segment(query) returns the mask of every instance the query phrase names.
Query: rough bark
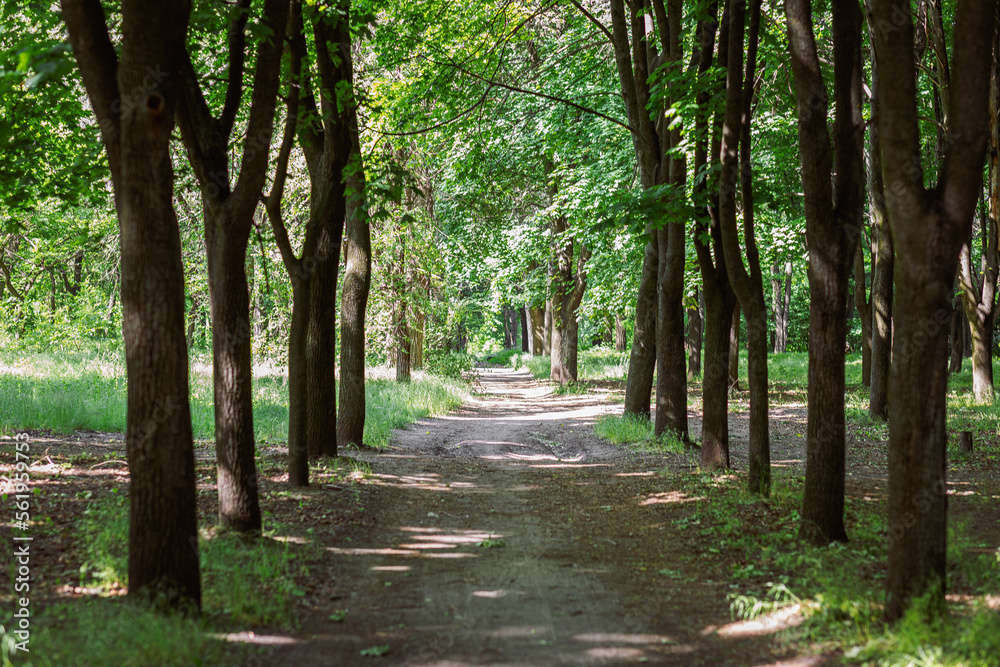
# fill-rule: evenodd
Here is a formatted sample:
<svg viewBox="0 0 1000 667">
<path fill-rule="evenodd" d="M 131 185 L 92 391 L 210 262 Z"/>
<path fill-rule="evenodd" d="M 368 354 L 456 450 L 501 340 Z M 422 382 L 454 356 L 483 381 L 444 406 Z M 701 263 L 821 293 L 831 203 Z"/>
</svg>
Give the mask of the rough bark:
<svg viewBox="0 0 1000 667">
<path fill-rule="evenodd" d="M 251 340 L 249 292 L 245 264 L 253 217 L 268 170 L 268 150 L 272 135 L 283 45 L 289 7 L 288 1 L 267 0 L 263 13 L 263 22 L 272 32 L 272 38 L 261 41 L 257 51 L 246 136 L 241 147 L 242 156 L 235 186 L 231 186 L 230 170 L 233 130 L 242 100 L 249 0 L 242 0 L 234 7 L 229 32 L 229 66 L 225 102 L 219 116 L 213 118 L 190 58 L 185 61 L 180 84 L 182 95 L 177 114 L 188 158 L 201 188 L 213 339 L 213 371 L 216 447 L 220 522 L 226 527 L 243 532 L 260 532 L 261 522 L 256 478 L 252 402 Z"/>
<path fill-rule="evenodd" d="M 658 247 L 655 232 L 645 248 L 639 287 L 636 302 L 636 314 L 625 389 L 624 414 L 649 419 L 653 380 L 656 362 L 655 335 L 656 308 L 657 298 L 656 286 L 658 275 Z"/>
<path fill-rule="evenodd" d="M 989 178 L 989 214 L 981 217 L 982 247 L 980 272 L 973 272 L 971 260 L 971 241 L 964 244 L 960 256 L 959 280 L 965 317 L 968 323 L 971 340 L 973 392 L 976 400 L 983 403 L 992 403 L 994 396 L 994 383 L 992 357 L 994 323 L 996 316 L 996 296 L 998 277 L 998 228 L 997 221 L 1000 214 L 1000 31 L 995 35 L 990 92 L 989 121 L 990 125 Z"/>
<path fill-rule="evenodd" d="M 616 314 L 614 321 L 614 338 L 615 350 L 618 352 L 624 352 L 627 348 L 627 334 L 622 316 Z"/>
<path fill-rule="evenodd" d="M 187 11 L 182 5 L 124 0 L 121 9 L 121 60 L 117 56 L 98 0 L 63 0 L 62 8 L 74 53 L 101 133 L 109 163 L 121 233 L 123 330 L 127 372 L 127 427 L 126 442 L 130 481 L 130 507 L 128 557 L 129 595 L 171 606 L 201 608 L 194 459 L 188 391 L 188 360 L 184 326 L 185 300 L 179 229 L 172 202 L 174 181 L 169 145 L 179 98 L 175 84 L 184 54 Z"/>
<path fill-rule="evenodd" d="M 365 176 L 358 131 L 356 107 L 349 109 L 349 131 L 351 139 L 351 148 L 346 175 L 345 231 L 346 257 L 341 299 L 341 343 L 339 400 L 338 404 L 337 439 L 341 446 L 362 444 L 366 411 L 365 388 L 365 317 L 371 282 L 371 240 L 369 223 L 365 206 Z"/>
<path fill-rule="evenodd" d="M 871 302 L 868 295 L 866 272 L 863 248 L 862 244 L 858 242 L 854 263 L 854 277 L 855 287 L 854 294 L 855 306 L 862 324 L 861 346 L 862 350 L 862 386 L 871 387 L 871 356 L 872 334 L 872 317 Z"/>
<path fill-rule="evenodd" d="M 834 47 L 834 95 L 836 115 L 832 138 L 827 126 L 827 90 L 820 67 L 813 30 L 811 0 L 791 0 L 785 4 L 797 99 L 807 233 L 809 241 L 810 317 L 808 391 L 807 462 L 800 537 L 815 544 L 847 540 L 843 519 L 844 507 L 845 439 L 844 416 L 846 313 L 850 270 L 854 259 L 863 216 L 863 156 L 864 122 L 862 115 L 861 9 L 856 3 L 835 3 L 832 7 Z"/>
<path fill-rule="evenodd" d="M 683 299 L 685 265 L 686 219 L 668 219 L 665 226 L 658 231 L 658 252 L 657 307 L 655 333 L 657 362 L 655 436 L 670 431 L 685 442 L 689 442 L 687 412 L 687 387 Z M 681 135 L 678 125 L 671 129 L 660 126 L 664 155 L 660 158 L 658 180 L 670 183 L 672 197 L 683 197 L 687 176 L 686 162 L 683 156 L 672 156 L 674 149 L 680 147 Z M 683 55 L 681 44 L 682 29 L 681 0 L 669 0 L 665 9 L 662 2 L 653 2 L 661 32 L 667 32 L 666 38 L 661 34 L 660 45 L 664 62 L 679 65 Z M 650 34 L 645 35 L 646 50 L 654 54 L 651 60 L 656 61 L 655 48 L 651 44 Z M 667 100 L 668 107 L 673 107 L 672 101 Z"/>
<path fill-rule="evenodd" d="M 688 381 L 692 380 L 701 374 L 701 363 L 703 328 L 702 308 L 701 304 L 702 298 L 700 289 L 696 289 L 694 306 L 687 309 L 688 329 L 687 327 L 686 347 L 688 358 Z"/>
<path fill-rule="evenodd" d="M 885 421 L 888 417 L 888 389 L 892 344 L 892 321 L 894 256 L 890 229 L 885 210 L 885 196 L 882 163 L 882 149 L 878 127 L 878 120 L 881 113 L 881 88 L 877 67 L 872 67 L 870 114 L 873 120 L 868 127 L 869 150 L 868 185 L 869 208 L 871 217 L 870 227 L 874 238 L 874 264 L 871 293 L 872 331 L 872 353 L 869 416 L 872 420 Z M 872 62 L 876 62 L 877 56 L 874 41 L 874 23 L 871 16 L 870 2 L 866 2 L 868 15 L 869 35 Z"/>
<path fill-rule="evenodd" d="M 923 180 L 916 77 L 913 59 L 914 30 L 908 6 L 879 0 L 873 2 L 878 73 L 882 85 L 879 125 L 887 193 L 886 208 L 896 254 L 895 268 L 894 343 L 889 395 L 889 485 L 888 500 L 889 546 L 886 611 L 888 621 L 899 620 L 914 597 L 930 593 L 943 611 L 946 576 L 946 407 L 948 345 L 947 326 L 951 317 L 953 287 L 961 244 L 969 236 L 977 198 L 982 186 L 982 167 L 989 135 L 988 114 L 990 56 L 997 3 L 958 1 L 955 17 L 955 42 L 948 117 L 949 136 L 936 187 L 926 190 Z M 898 26 L 896 30 L 879 30 L 879 26 Z"/>
<path fill-rule="evenodd" d="M 720 152 L 721 169 L 719 180 L 719 219 L 727 273 L 747 318 L 748 338 L 748 372 L 750 399 L 749 485 L 751 492 L 768 496 L 770 489 L 770 454 L 768 412 L 767 354 L 767 318 L 763 290 L 763 278 L 754 233 L 752 175 L 750 163 L 750 131 L 752 99 L 755 88 L 756 60 L 760 21 L 761 0 L 752 0 L 747 9 L 740 0 L 732 0 L 730 8 L 725 117 Z M 738 310 L 733 317 L 729 366 L 738 369 Z M 736 223 L 736 194 L 741 191 L 743 200 L 744 253 L 740 249 Z M 743 64 L 746 8 L 750 14 L 745 74 Z M 742 258 L 745 251 L 748 266 L 744 266 Z"/>
</svg>

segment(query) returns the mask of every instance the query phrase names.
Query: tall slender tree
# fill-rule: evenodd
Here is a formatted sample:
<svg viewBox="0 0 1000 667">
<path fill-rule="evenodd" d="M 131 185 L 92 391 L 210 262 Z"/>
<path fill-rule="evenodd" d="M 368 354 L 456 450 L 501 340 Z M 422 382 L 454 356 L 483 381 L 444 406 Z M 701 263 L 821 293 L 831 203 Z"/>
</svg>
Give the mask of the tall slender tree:
<svg viewBox="0 0 1000 667">
<path fill-rule="evenodd" d="M 127 378 L 127 451 L 130 481 L 128 567 L 130 596 L 155 599 L 173 606 L 200 606 L 201 597 L 197 534 L 194 456 L 188 390 L 188 359 L 184 328 L 184 284 L 178 223 L 172 202 L 174 182 L 170 145 L 178 99 L 177 80 L 185 57 L 184 38 L 188 22 L 188 7 L 182 3 L 154 3 L 126 0 L 122 3 L 120 57 L 115 49 L 100 0 L 63 0 L 61 6 L 73 49 L 101 134 L 108 158 L 121 234 L 122 306 Z"/>
<path fill-rule="evenodd" d="M 900 618 L 914 597 L 930 593 L 943 609 L 946 575 L 946 409 L 948 334 L 958 256 L 963 241 L 969 237 L 976 202 L 982 187 L 982 170 L 988 139 L 988 97 L 997 0 L 958 0 L 955 17 L 952 74 L 944 157 L 935 188 L 928 189 L 924 184 L 914 61 L 914 29 L 910 5 L 881 0 L 872 0 L 882 109 L 878 120 L 886 188 L 886 209 L 895 250 L 894 344 L 889 393 L 889 549 L 886 614 L 890 622 Z"/>
<path fill-rule="evenodd" d="M 832 138 L 827 126 L 828 98 L 815 41 L 811 0 L 791 0 L 785 4 L 796 94 L 809 253 L 810 317 L 808 391 L 807 466 L 800 536 L 816 544 L 847 540 L 843 521 L 845 463 L 844 374 L 848 285 L 863 213 L 863 156 L 864 122 L 862 115 L 861 9 L 855 1 L 832 3 L 834 58 L 834 97 L 836 116 Z"/>
<path fill-rule="evenodd" d="M 232 7 L 228 39 L 228 68 L 224 103 L 219 115 L 214 118 L 190 56 L 184 58 L 179 84 L 178 122 L 190 162 L 201 189 L 212 318 L 214 408 L 220 521 L 224 526 L 243 532 L 260 532 L 261 522 L 256 474 L 252 402 L 252 359 L 249 292 L 245 264 L 253 218 L 267 174 L 282 55 L 289 0 L 265 0 L 261 22 L 269 36 L 261 38 L 257 51 L 246 131 L 241 145 L 233 146 L 233 134 L 243 101 L 247 41 L 247 29 L 251 0 L 240 0 Z M 241 157 L 235 186 L 231 185 L 231 150 L 239 150 Z"/>
</svg>

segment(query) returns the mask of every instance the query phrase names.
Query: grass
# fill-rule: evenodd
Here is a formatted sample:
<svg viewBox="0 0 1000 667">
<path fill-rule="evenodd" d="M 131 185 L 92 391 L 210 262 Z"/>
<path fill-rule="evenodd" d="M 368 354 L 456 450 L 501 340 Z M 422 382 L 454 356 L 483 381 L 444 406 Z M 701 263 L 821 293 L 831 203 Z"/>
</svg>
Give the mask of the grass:
<svg viewBox="0 0 1000 667">
<path fill-rule="evenodd" d="M 124 433 L 126 426 L 126 389 L 124 357 L 120 351 L 89 351 L 64 353 L 0 353 L 0 431 L 40 429 L 66 434 L 81 430 Z M 378 448 L 387 446 L 391 431 L 417 419 L 444 413 L 460 405 L 468 394 L 462 382 L 423 373 L 410 383 L 400 384 L 385 380 L 369 380 L 366 384 L 367 419 L 364 438 L 367 445 Z M 265 366 L 258 369 L 253 380 L 253 404 L 255 435 L 258 442 L 281 442 L 286 440 L 288 427 L 288 382 L 281 370 Z M 214 436 L 214 414 L 211 359 L 209 355 L 197 355 L 192 358 L 190 378 L 190 400 L 194 437 L 211 440 Z"/>
<path fill-rule="evenodd" d="M 592 348 L 578 352 L 578 375 L 580 380 L 615 380 L 624 381 L 627 374 L 629 353 L 602 348 Z M 508 358 L 507 364 L 515 369 L 527 368 L 536 379 L 549 379 L 551 359 L 548 355 L 534 356 L 527 353 L 514 353 L 509 354 L 500 353 Z"/>
<path fill-rule="evenodd" d="M 369 380 L 366 384 L 366 417 L 364 439 L 366 445 L 376 448 L 384 448 L 388 446 L 392 431 L 422 418 L 443 414 L 460 406 L 468 395 L 466 386 L 459 381 L 430 375 L 420 375 L 408 383 L 400 383 L 390 380 Z"/>
<path fill-rule="evenodd" d="M 216 637 L 219 632 L 244 627 L 268 627 L 290 632 L 300 626 L 293 607 L 305 593 L 296 582 L 310 577 L 301 554 L 292 550 L 310 549 L 274 539 L 285 528 L 273 523 L 265 526 L 264 537 L 255 539 L 210 528 L 199 531 L 203 612 L 197 619 L 158 613 L 115 596 L 118 591 L 127 587 L 128 497 L 113 490 L 111 495 L 90 504 L 80 523 L 80 543 L 86 559 L 80 573 L 80 585 L 100 589 L 106 597 L 67 601 L 44 609 L 33 623 L 30 664 L 42 667 L 73 664 L 78 666 L 131 665 L 206 665 L 243 663 L 243 658 L 234 661 L 234 652 L 248 654 L 249 649 L 237 647 Z"/>
<path fill-rule="evenodd" d="M 798 477 L 780 476 L 775 479 L 771 498 L 765 500 L 748 493 L 742 474 L 715 475 L 668 472 L 669 485 L 691 499 L 692 511 L 673 521 L 676 528 L 701 541 L 701 553 L 715 554 L 724 578 L 732 581 L 730 599 L 734 618 L 751 619 L 796 603 L 806 620 L 799 626 L 785 631 L 785 640 L 826 648 L 843 647 L 847 662 L 901 667 L 907 665 L 986 667 L 994 664 L 1000 648 L 1000 615 L 986 607 L 987 597 L 1000 589 L 1000 553 L 987 551 L 970 540 L 954 516 L 949 517 L 951 590 L 962 594 L 966 601 L 950 604 L 950 616 L 932 622 L 919 600 L 904 620 L 890 629 L 883 624 L 884 565 L 887 554 L 885 507 L 871 499 L 847 498 L 846 521 L 851 542 L 818 548 L 797 541 L 803 482 Z"/>
<path fill-rule="evenodd" d="M 594 426 L 594 430 L 597 435 L 616 445 L 625 445 L 635 451 L 665 453 L 678 453 L 683 451 L 683 444 L 673 433 L 664 433 L 658 438 L 653 435 L 653 425 L 650 420 L 637 417 L 633 415 L 620 416 L 614 415 L 606 415 L 598 419 Z"/>
</svg>

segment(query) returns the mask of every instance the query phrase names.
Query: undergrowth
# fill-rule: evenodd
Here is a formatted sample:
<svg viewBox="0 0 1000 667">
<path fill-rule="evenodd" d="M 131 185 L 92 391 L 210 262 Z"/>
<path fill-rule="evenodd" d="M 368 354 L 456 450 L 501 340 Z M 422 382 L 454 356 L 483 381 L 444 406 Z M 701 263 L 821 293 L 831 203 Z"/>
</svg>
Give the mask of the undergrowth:
<svg viewBox="0 0 1000 667">
<path fill-rule="evenodd" d="M 308 579 L 309 572 L 303 561 L 301 550 L 316 549 L 275 539 L 284 531 L 282 525 L 266 525 L 263 537 L 252 538 L 211 528 L 201 529 L 199 538 L 202 590 L 202 615 L 196 619 L 154 612 L 113 595 L 127 586 L 128 498 L 117 492 L 91 504 L 80 523 L 81 545 L 85 560 L 80 572 L 80 585 L 100 589 L 106 597 L 69 601 L 47 608 L 39 615 L 31 642 L 31 666 L 68 665 L 90 666 L 121 665 L 222 665 L 222 657 L 240 649 L 214 638 L 213 634 L 238 628 L 268 627 L 288 631 L 297 629 L 299 622 L 293 611 L 297 600 L 306 594 L 295 582 Z"/>
<path fill-rule="evenodd" d="M 743 475 L 722 475 L 669 473 L 671 485 L 685 495 L 693 511 L 673 522 L 679 531 L 697 531 L 704 548 L 729 567 L 731 609 L 736 619 L 751 619 L 796 604 L 804 622 L 784 632 L 784 640 L 842 648 L 847 662 L 893 667 L 916 666 L 994 667 L 1000 651 L 1000 615 L 987 607 L 987 597 L 1000 590 L 1000 554 L 972 541 L 953 516 L 949 518 L 949 574 L 951 591 L 961 594 L 963 602 L 951 602 L 947 618 L 934 620 L 924 601 L 918 600 L 904 619 L 890 628 L 883 623 L 887 531 L 884 506 L 873 498 L 846 498 L 845 521 L 851 541 L 818 548 L 797 541 L 803 485 L 800 478 L 783 476 L 775 478 L 770 499 L 763 499 L 748 493 Z"/>
<path fill-rule="evenodd" d="M 658 437 L 654 436 L 652 423 L 649 419 L 645 419 L 631 415 L 606 415 L 599 418 L 594 425 L 594 433 L 615 445 L 627 445 L 629 449 L 642 452 L 677 453 L 683 451 L 684 445 L 672 432 L 665 433 Z"/>
</svg>

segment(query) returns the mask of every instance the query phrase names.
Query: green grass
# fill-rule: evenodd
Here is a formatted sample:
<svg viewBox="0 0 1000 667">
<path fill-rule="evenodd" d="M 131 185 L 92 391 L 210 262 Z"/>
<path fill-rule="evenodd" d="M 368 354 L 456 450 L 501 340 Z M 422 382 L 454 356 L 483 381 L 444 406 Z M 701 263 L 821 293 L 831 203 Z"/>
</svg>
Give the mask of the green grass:
<svg viewBox="0 0 1000 667">
<path fill-rule="evenodd" d="M 420 419 L 446 413 L 460 406 L 468 395 L 466 386 L 460 381 L 429 375 L 401 384 L 391 380 L 369 380 L 366 384 L 366 409 L 367 413 L 363 438 L 366 445 L 376 448 L 384 448 L 388 446 L 392 431 Z"/>
<path fill-rule="evenodd" d="M 163 615 L 119 599 L 109 598 L 65 602 L 46 609 L 36 619 L 31 640 L 32 665 L 198 665 L 233 664 L 232 653 L 242 650 L 212 637 L 212 633 L 221 629 L 260 627 L 294 630 L 300 625 L 293 611 L 296 600 L 306 593 L 296 584 L 296 577 L 307 578 L 309 573 L 296 550 L 309 549 L 273 539 L 283 528 L 273 524 L 265 526 L 264 537 L 256 539 L 212 529 L 201 529 L 199 543 L 201 562 L 203 614 L 197 620 L 169 614 Z M 80 521 L 80 542 L 86 561 L 80 572 L 81 585 L 102 588 L 106 593 L 127 586 L 128 498 L 112 490 L 111 496 L 92 502 Z"/>
<path fill-rule="evenodd" d="M 162 667 L 181 667 L 244 664 L 253 649 L 215 637 L 205 620 L 176 615 L 163 615 L 133 604 L 124 598 L 99 598 L 90 600 L 62 603 L 52 607 L 34 618 L 28 660 L 23 662 L 24 653 L 18 653 L 17 664 L 26 667 L 105 667 L 112 664 L 118 667 L 146 667 L 153 664 Z M 1 633 L 4 646 L 2 665 L 12 665 L 7 656 L 9 650 L 8 635 Z"/>
<path fill-rule="evenodd" d="M 56 433 L 68 434 L 78 430 L 124 432 L 126 427 L 126 388 L 124 359 L 120 352 L 86 352 L 34 353 L 0 353 L 0 431 L 28 429 L 49 429 Z M 406 385 L 383 380 L 368 380 L 366 388 L 367 415 L 364 441 L 373 447 L 386 447 L 391 431 L 417 419 L 444 413 L 460 405 L 468 393 L 462 382 L 425 374 Z M 254 425 L 257 442 L 282 442 L 287 439 L 288 419 L 288 380 L 276 370 L 253 377 Z M 210 355 L 193 355 L 190 377 L 190 400 L 194 437 L 211 440 L 214 436 L 214 409 Z"/>
<path fill-rule="evenodd" d="M 902 622 L 891 628 L 883 625 L 884 571 L 887 552 L 885 507 L 869 499 L 847 498 L 845 521 L 851 542 L 816 548 L 797 541 L 803 483 L 799 478 L 784 476 L 775 477 L 772 496 L 765 500 L 748 493 L 743 475 L 664 473 L 670 476 L 669 486 L 685 494 L 693 511 L 673 521 L 676 528 L 701 541 L 701 551 L 715 554 L 731 583 L 730 601 L 734 618 L 750 619 L 791 604 L 799 604 L 806 621 L 801 625 L 786 632 L 783 639 L 825 649 L 835 647 L 843 648 L 847 662 L 889 666 L 930 665 L 977 667 L 993 666 L 1000 649 L 1000 616 L 986 607 L 986 597 L 1000 589 L 1000 555 L 972 542 L 953 516 L 949 518 L 950 587 L 971 596 L 972 602 L 951 604 L 950 615 L 942 620 L 931 621 L 919 602 Z"/>
<path fill-rule="evenodd" d="M 594 426 L 594 432 L 599 436 L 616 445 L 627 445 L 631 450 L 647 452 L 667 452 L 678 453 L 683 451 L 683 444 L 672 433 L 665 433 L 658 438 L 653 435 L 653 425 L 650 420 L 637 417 L 633 415 L 620 416 L 614 415 L 606 415 L 597 420 Z"/>
<path fill-rule="evenodd" d="M 625 380 L 627 373 L 629 353 L 616 351 L 603 348 L 592 348 L 578 352 L 578 375 L 580 380 Z M 513 369 L 527 368 L 536 379 L 549 379 L 551 359 L 548 355 L 533 356 L 527 353 L 515 353 L 510 356 L 508 363 Z"/>
</svg>

